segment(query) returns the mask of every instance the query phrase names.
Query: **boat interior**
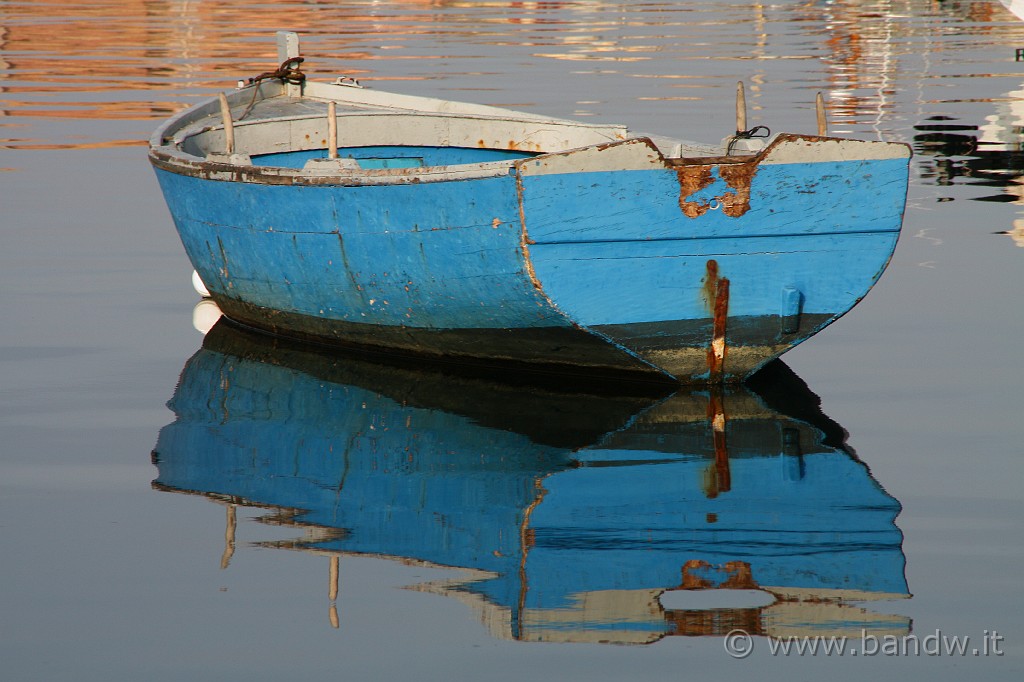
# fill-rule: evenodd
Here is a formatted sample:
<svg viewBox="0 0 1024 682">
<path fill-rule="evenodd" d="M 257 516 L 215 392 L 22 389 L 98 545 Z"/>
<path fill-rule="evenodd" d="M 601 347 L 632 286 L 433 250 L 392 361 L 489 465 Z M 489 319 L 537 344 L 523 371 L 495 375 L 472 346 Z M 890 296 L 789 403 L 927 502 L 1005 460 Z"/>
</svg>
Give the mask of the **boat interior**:
<svg viewBox="0 0 1024 682">
<path fill-rule="evenodd" d="M 726 154 L 723 147 L 632 133 L 625 126 L 587 123 L 485 106 L 373 91 L 339 81 L 334 83 L 305 83 L 300 97 L 290 96 L 287 83 L 264 82 L 240 88 L 225 97 L 226 107 L 214 99 L 171 120 L 154 138 L 154 146 L 169 148 L 174 156 L 184 155 L 191 162 L 213 161 L 237 165 L 319 172 L 394 171 L 408 173 L 410 169 L 472 165 L 484 169 L 496 165 L 507 169 L 517 159 L 648 137 L 665 157 L 716 157 Z"/>
</svg>

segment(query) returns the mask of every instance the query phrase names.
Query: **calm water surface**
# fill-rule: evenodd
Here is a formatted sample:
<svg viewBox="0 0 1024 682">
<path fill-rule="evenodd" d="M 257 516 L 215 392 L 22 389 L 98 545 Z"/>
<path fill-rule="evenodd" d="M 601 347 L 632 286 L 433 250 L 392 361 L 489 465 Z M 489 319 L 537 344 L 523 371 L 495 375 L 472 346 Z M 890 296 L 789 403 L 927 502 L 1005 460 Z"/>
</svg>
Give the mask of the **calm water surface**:
<svg viewBox="0 0 1024 682">
<path fill-rule="evenodd" d="M 1024 670 L 1022 379 L 1024 252 L 1024 63 L 1013 60 L 1024 29 L 998 2 L 527 2 L 475 1 L 247 2 L 0 2 L 0 544 L 0 677 L 13 680 L 206 679 L 691 679 L 721 675 L 779 679 L 1018 679 Z M 310 74 L 356 76 L 369 86 L 628 124 L 635 129 L 713 142 L 730 132 L 735 81 L 747 82 L 750 125 L 813 132 L 815 93 L 825 94 L 833 133 L 910 142 L 915 151 L 904 233 L 890 268 L 865 302 L 747 389 L 657 396 L 595 396 L 558 387 L 526 387 L 320 355 L 216 327 L 205 338 L 195 331 L 188 265 L 145 157 L 144 141 L 160 118 L 274 65 L 273 30 L 301 31 Z M 802 634 L 848 635 L 850 649 L 877 642 L 876 655 L 771 655 L 768 638 Z M 737 660 L 724 647 L 735 627 L 752 634 L 752 655 Z M 932 655 L 937 638 L 971 638 L 964 654 Z M 899 656 L 882 644 L 917 637 Z M 715 415 L 729 415 L 725 432 L 712 429 Z"/>
</svg>

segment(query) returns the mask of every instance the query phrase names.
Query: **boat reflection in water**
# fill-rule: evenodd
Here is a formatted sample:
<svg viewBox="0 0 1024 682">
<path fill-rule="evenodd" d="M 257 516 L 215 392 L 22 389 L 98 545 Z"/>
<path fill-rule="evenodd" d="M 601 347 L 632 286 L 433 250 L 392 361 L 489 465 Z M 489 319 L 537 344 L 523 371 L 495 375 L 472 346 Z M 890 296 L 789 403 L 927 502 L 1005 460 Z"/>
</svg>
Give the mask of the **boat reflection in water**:
<svg viewBox="0 0 1024 682">
<path fill-rule="evenodd" d="M 768 636 L 908 633 L 910 619 L 864 609 L 861 602 L 907 597 L 901 532 L 893 522 L 901 509 L 845 444 L 845 432 L 820 412 L 817 398 L 781 363 L 769 366 L 748 389 L 685 390 L 668 396 L 557 390 L 535 385 L 502 383 L 339 356 L 244 332 L 220 321 L 186 365 L 170 406 L 177 418 L 161 430 L 153 455 L 159 490 L 198 494 L 228 505 L 228 544 L 222 564 L 227 567 L 233 544 L 235 504 L 274 510 L 259 520 L 306 529 L 291 541 L 260 543 L 331 556 L 332 600 L 336 599 L 338 556 L 367 554 L 464 569 L 455 580 L 414 586 L 471 603 L 494 636 L 521 640 L 649 643 L 670 635 L 722 635 L 737 627 Z"/>
</svg>

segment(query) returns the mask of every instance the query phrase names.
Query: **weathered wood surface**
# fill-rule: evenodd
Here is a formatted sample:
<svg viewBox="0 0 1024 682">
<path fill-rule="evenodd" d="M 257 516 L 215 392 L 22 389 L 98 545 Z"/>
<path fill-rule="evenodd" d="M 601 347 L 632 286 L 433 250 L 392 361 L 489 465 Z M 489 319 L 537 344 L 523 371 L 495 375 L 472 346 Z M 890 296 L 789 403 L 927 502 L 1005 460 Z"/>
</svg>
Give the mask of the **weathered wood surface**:
<svg viewBox="0 0 1024 682">
<path fill-rule="evenodd" d="M 230 127 L 216 98 L 178 115 L 153 135 L 150 156 L 186 250 L 207 289 L 226 314 L 244 323 L 277 333 L 332 342 L 377 345 L 419 353 L 614 371 L 637 371 L 682 382 L 737 381 L 846 312 L 866 294 L 889 261 L 900 230 L 907 186 L 909 150 L 905 145 L 783 134 L 757 154 L 667 157 L 667 148 L 684 155 L 702 148 L 687 143 L 632 136 L 625 128 L 553 119 L 495 108 L 308 82 L 291 98 L 281 83 L 266 82 L 234 92 L 227 99 Z M 337 135 L 337 150 L 326 150 L 331 134 Z"/>
</svg>

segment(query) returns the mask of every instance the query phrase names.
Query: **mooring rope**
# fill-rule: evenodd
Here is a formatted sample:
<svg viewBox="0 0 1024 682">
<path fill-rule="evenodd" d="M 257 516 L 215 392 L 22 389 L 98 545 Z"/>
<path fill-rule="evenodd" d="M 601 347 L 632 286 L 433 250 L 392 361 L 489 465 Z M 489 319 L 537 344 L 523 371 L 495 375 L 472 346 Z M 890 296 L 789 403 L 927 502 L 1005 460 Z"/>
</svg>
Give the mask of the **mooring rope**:
<svg viewBox="0 0 1024 682">
<path fill-rule="evenodd" d="M 244 111 L 236 120 L 242 120 L 250 113 L 254 106 L 259 92 L 259 84 L 265 80 L 278 79 L 288 84 L 297 85 L 304 83 L 306 76 L 298 67 L 305 59 L 300 56 L 285 59 L 276 70 L 263 73 L 248 79 L 248 84 L 256 86 L 253 91 L 253 97 Z"/>
<path fill-rule="evenodd" d="M 737 131 L 727 146 L 726 155 L 730 155 L 732 151 L 733 147 L 737 140 L 741 139 L 764 138 L 769 137 L 771 133 L 769 128 L 763 125 L 759 125 L 745 131 Z"/>
<path fill-rule="evenodd" d="M 305 59 L 300 56 L 287 58 L 276 70 L 264 73 L 248 79 L 249 84 L 257 83 L 263 80 L 274 79 L 278 79 L 294 85 L 302 84 L 306 77 L 304 73 L 300 71 L 298 67 Z"/>
</svg>

